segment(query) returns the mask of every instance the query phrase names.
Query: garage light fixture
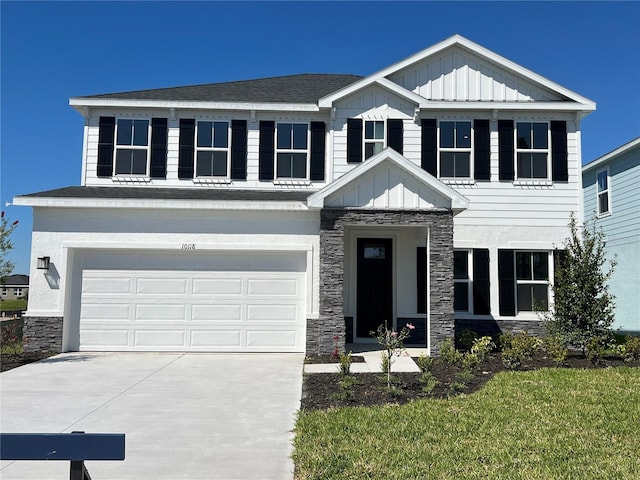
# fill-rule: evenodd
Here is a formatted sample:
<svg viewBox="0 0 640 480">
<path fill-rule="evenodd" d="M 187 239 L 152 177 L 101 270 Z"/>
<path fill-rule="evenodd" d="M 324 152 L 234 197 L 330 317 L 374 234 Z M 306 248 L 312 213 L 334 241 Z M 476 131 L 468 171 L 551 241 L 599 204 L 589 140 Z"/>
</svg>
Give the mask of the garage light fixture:
<svg viewBox="0 0 640 480">
<path fill-rule="evenodd" d="M 47 270 L 49 269 L 50 261 L 50 257 L 46 256 L 44 257 L 38 257 L 37 260 L 37 269 L 43 270 Z"/>
</svg>

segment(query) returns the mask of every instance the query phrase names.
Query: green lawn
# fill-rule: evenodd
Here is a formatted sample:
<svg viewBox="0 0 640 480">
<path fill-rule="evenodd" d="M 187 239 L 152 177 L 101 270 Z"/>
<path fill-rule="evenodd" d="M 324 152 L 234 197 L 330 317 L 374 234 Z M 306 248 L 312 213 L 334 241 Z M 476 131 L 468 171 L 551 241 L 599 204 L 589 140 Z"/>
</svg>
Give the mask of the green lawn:
<svg viewBox="0 0 640 480">
<path fill-rule="evenodd" d="M 499 374 L 477 393 L 445 400 L 424 400 L 401 406 L 346 408 L 327 411 L 301 412 L 296 424 L 293 459 L 296 465 L 296 479 L 385 479 L 502 479 L 509 480 L 564 479 L 617 479 L 640 478 L 640 369 L 623 367 L 596 370 L 544 369 L 528 372 L 505 372 Z"/>
<path fill-rule="evenodd" d="M 27 310 L 27 301 L 22 299 L 12 299 L 10 300 L 4 300 L 0 302 L 0 308 L 2 311 Z"/>
</svg>

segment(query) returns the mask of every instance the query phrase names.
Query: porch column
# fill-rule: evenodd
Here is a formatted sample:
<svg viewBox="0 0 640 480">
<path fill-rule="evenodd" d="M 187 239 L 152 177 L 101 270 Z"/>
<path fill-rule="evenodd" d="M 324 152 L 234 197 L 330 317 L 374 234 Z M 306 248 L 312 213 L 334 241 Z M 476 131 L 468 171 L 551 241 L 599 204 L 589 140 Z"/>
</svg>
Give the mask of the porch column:
<svg viewBox="0 0 640 480">
<path fill-rule="evenodd" d="M 321 213 L 319 281 L 320 293 L 319 316 L 318 320 L 308 320 L 306 350 L 308 355 L 318 355 L 331 354 L 337 345 L 339 351 L 344 351 L 345 339 L 345 325 L 343 307 L 344 259 L 344 229 L 341 222 L 336 221 L 341 215 L 341 211 L 334 212 L 323 209 Z M 337 342 L 333 340 L 335 336 L 341 339 Z"/>
<path fill-rule="evenodd" d="M 453 300 L 454 292 L 453 269 L 453 219 L 451 215 L 433 216 L 433 223 L 431 223 L 429 236 L 427 240 L 429 254 L 427 260 L 429 264 L 429 283 L 427 297 L 429 304 L 429 313 L 430 327 L 427 332 L 430 336 L 431 356 L 439 356 L 439 343 L 448 338 L 454 339 L 454 313 Z"/>
</svg>

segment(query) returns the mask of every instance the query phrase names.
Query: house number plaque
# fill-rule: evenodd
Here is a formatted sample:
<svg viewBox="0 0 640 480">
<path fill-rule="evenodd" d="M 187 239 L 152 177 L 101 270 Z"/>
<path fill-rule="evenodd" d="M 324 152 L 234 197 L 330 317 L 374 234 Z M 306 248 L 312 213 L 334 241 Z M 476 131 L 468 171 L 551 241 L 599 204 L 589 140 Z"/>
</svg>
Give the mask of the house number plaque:
<svg viewBox="0 0 640 480">
<path fill-rule="evenodd" d="M 196 248 L 196 244 L 192 243 L 183 243 L 181 249 L 184 250 L 195 250 Z"/>
</svg>

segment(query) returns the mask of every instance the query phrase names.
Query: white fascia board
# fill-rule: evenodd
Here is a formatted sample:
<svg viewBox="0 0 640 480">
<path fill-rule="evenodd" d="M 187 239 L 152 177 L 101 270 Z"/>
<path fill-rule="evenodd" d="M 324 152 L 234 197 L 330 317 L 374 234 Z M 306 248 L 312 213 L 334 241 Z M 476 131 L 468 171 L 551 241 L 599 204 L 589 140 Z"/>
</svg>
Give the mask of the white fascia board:
<svg viewBox="0 0 640 480">
<path fill-rule="evenodd" d="M 426 99 L 385 78 L 381 78 L 366 82 L 352 89 L 348 85 L 349 93 L 346 92 L 338 98 L 340 98 L 356 92 L 372 85 L 375 84 L 417 105 L 422 106 L 423 103 L 427 101 Z M 334 100 L 327 100 L 329 97 L 325 97 L 319 100 L 318 104 L 319 108 L 327 108 L 332 106 Z"/>
<path fill-rule="evenodd" d="M 640 137 L 635 139 L 602 156 L 583 166 L 581 171 L 584 173 L 605 163 L 622 154 L 623 154 L 640 145 Z"/>
<path fill-rule="evenodd" d="M 570 112 L 592 112 L 595 108 L 588 105 L 568 101 L 548 102 L 536 102 L 532 101 L 526 102 L 485 102 L 463 101 L 431 101 L 425 100 L 420 106 L 421 110 L 486 110 L 507 111 L 547 111 Z"/>
<path fill-rule="evenodd" d="M 140 100 L 118 99 L 88 98 L 70 98 L 69 105 L 73 107 L 84 115 L 87 108 L 167 108 L 201 110 L 207 109 L 230 110 L 279 111 L 317 112 L 320 110 L 317 104 L 299 103 L 261 103 L 239 102 L 178 101 L 158 100 Z"/>
<path fill-rule="evenodd" d="M 229 201 L 207 200 L 161 199 L 129 199 L 81 198 L 39 197 L 20 197 L 14 197 L 13 204 L 20 206 L 64 208 L 116 208 L 139 209 L 162 209 L 185 210 L 245 210 L 268 211 L 309 211 L 304 202 L 294 201 Z"/>
<path fill-rule="evenodd" d="M 418 180 L 427 185 L 442 196 L 451 200 L 452 209 L 457 213 L 468 208 L 469 200 L 449 186 L 443 183 L 419 167 L 391 148 L 388 147 L 381 152 L 368 159 L 319 191 L 311 195 L 307 199 L 307 204 L 309 208 L 324 208 L 324 199 L 334 193 L 381 163 L 385 161 L 391 161 L 400 168 L 404 170 Z"/>
<path fill-rule="evenodd" d="M 331 106 L 333 102 L 378 80 L 386 77 L 413 64 L 439 53 L 447 48 L 456 45 L 460 46 L 485 59 L 500 66 L 525 79 L 529 80 L 570 99 L 579 104 L 583 104 L 587 111 L 593 111 L 596 107 L 596 103 L 564 87 L 481 46 L 457 34 L 385 68 L 323 98 L 319 102 L 320 106 Z"/>
</svg>

